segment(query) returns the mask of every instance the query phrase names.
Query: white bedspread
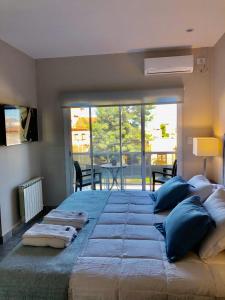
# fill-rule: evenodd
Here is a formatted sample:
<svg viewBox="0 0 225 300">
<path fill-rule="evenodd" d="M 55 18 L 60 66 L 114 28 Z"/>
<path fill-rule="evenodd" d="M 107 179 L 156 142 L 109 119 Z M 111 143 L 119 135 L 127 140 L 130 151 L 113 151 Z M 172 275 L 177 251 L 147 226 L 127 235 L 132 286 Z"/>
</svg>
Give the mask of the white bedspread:
<svg viewBox="0 0 225 300">
<path fill-rule="evenodd" d="M 164 240 L 162 236 L 153 225 L 156 222 L 161 222 L 165 217 L 166 213 L 154 215 L 152 212 L 152 201 L 146 192 L 112 192 L 107 205 L 102 213 L 83 253 L 78 259 L 71 276 L 69 292 L 71 300 L 169 300 L 202 300 L 225 299 L 225 253 L 222 253 L 215 258 L 205 262 L 201 261 L 195 253 L 190 253 L 182 260 L 176 263 L 169 263 L 166 256 Z"/>
</svg>

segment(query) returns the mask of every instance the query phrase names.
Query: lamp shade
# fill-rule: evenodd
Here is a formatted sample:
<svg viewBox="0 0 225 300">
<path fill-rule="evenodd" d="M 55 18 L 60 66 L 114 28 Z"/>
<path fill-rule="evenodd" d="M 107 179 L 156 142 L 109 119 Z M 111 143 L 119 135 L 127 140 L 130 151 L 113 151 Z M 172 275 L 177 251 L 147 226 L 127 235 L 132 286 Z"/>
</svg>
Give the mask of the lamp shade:
<svg viewBox="0 0 225 300">
<path fill-rule="evenodd" d="M 211 137 L 196 137 L 194 138 L 193 139 L 193 154 L 197 156 L 208 157 L 213 156 L 217 156 L 219 151 L 219 142 L 217 138 Z"/>
</svg>

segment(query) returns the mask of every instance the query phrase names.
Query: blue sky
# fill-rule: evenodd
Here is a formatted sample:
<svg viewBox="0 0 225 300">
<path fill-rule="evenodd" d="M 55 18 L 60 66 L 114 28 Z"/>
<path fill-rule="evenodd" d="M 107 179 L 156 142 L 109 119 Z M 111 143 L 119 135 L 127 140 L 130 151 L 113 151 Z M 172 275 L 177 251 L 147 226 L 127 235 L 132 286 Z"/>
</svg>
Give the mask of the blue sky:
<svg viewBox="0 0 225 300">
<path fill-rule="evenodd" d="M 16 108 L 14 109 L 5 109 L 5 117 L 7 118 L 11 118 L 15 119 L 19 121 L 20 119 L 20 110 Z"/>
</svg>

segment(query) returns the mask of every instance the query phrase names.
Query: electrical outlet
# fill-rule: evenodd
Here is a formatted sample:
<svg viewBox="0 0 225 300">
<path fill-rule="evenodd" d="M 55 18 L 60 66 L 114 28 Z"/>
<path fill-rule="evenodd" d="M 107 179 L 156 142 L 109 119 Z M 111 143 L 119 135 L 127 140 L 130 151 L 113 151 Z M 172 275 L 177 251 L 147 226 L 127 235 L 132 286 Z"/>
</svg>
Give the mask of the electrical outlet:
<svg viewBox="0 0 225 300">
<path fill-rule="evenodd" d="M 197 64 L 198 65 L 205 65 L 206 63 L 206 58 L 204 57 L 201 57 L 197 58 L 197 62 L 196 60 Z"/>
</svg>

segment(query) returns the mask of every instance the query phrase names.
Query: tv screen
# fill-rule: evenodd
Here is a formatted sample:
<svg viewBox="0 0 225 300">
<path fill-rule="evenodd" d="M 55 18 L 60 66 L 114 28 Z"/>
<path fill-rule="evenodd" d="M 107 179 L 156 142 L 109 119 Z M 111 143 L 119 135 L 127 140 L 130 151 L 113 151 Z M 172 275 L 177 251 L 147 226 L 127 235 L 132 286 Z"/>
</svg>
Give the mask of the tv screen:
<svg viewBox="0 0 225 300">
<path fill-rule="evenodd" d="M 4 121 L 0 123 L 2 123 L 1 127 L 5 127 L 5 137 L 3 137 L 1 143 L 7 145 L 6 146 L 19 144 L 27 142 L 38 141 L 38 137 L 37 114 L 37 110 L 38 109 L 20 106 L 3 105 L 3 109 L 1 109 L 1 122 L 4 116 Z M 0 130 L 3 131 L 3 129 Z"/>
</svg>

